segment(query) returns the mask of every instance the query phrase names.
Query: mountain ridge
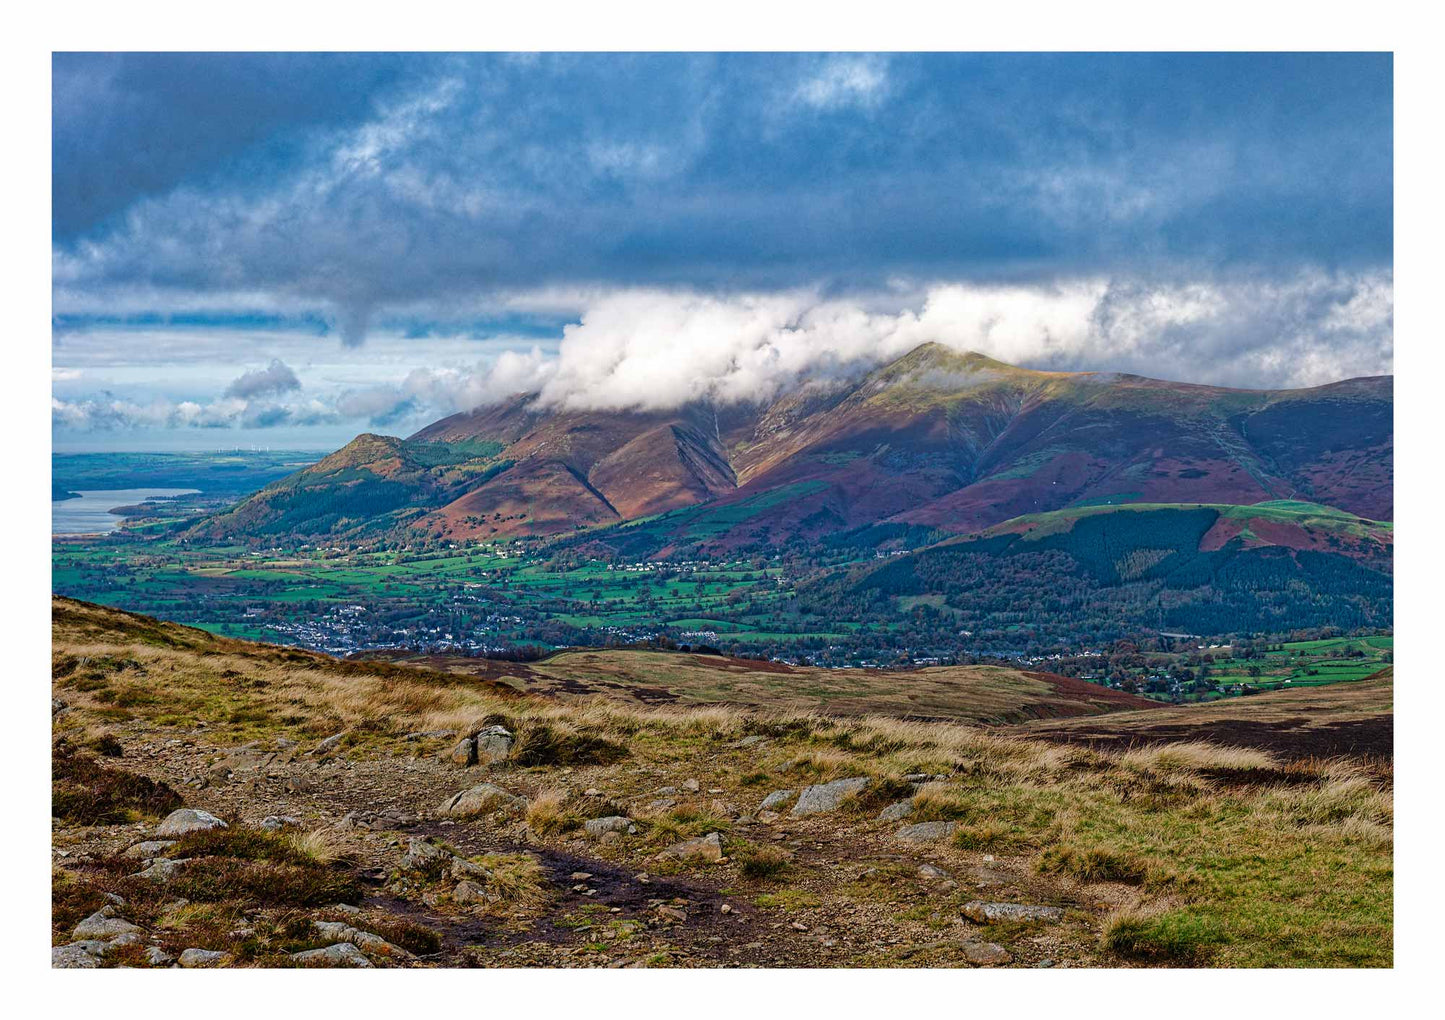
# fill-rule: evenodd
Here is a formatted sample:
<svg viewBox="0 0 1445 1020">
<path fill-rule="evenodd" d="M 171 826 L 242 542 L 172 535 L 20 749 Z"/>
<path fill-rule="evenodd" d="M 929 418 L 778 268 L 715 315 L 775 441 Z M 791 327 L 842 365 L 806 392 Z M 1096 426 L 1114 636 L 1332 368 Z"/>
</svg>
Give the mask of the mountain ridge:
<svg viewBox="0 0 1445 1020">
<path fill-rule="evenodd" d="M 288 529 L 302 534 L 361 536 L 387 531 L 455 540 L 565 535 L 714 507 L 733 523 L 710 530 L 703 546 L 717 550 L 769 546 L 877 524 L 968 534 L 1022 515 L 1096 502 L 1249 504 L 1295 498 L 1335 506 L 1375 521 L 1392 518 L 1393 377 L 1365 377 L 1297 390 L 1235 389 L 1106 372 L 1048 372 L 1012 366 L 983 355 L 928 342 L 852 381 L 802 387 L 763 404 L 724 406 L 696 402 L 668 411 L 610 411 L 542 408 L 530 394 L 443 418 L 405 439 L 366 436 L 199 526 L 199 533 L 243 538 Z M 653 553 L 696 545 L 686 526 L 659 535 Z M 285 493 L 311 493 L 317 505 L 310 516 Z"/>
</svg>

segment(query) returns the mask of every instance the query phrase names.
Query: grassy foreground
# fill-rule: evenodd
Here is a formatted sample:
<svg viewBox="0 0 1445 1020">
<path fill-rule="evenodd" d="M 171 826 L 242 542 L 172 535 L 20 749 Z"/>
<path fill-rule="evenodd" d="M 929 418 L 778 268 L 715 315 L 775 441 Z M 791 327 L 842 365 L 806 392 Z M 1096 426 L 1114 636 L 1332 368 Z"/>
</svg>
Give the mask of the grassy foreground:
<svg viewBox="0 0 1445 1020">
<path fill-rule="evenodd" d="M 60 598 L 54 602 L 54 945 L 73 946 L 99 911 L 135 930 L 93 958 L 101 965 L 157 965 L 174 957 L 234 966 L 372 965 L 722 966 L 1390 966 L 1392 961 L 1392 807 L 1389 766 L 1378 757 L 1283 760 L 1260 748 L 1213 746 L 1180 731 L 1170 743 L 1105 749 L 1066 742 L 1062 725 L 1044 742 L 971 725 L 711 707 L 655 707 L 521 694 L 501 683 L 405 666 L 337 661 L 309 653 L 238 641 Z M 819 813 L 795 813 L 791 795 L 761 805 L 768 794 L 846 778 L 866 779 Z M 157 823 L 183 802 L 229 823 L 155 848 Z M 466 766 L 451 759 L 458 737 L 503 726 L 513 742 L 496 762 Z M 984 912 L 988 902 L 1059 909 L 1030 919 Z M 476 810 L 445 812 L 449 798 L 473 788 Z"/>
</svg>

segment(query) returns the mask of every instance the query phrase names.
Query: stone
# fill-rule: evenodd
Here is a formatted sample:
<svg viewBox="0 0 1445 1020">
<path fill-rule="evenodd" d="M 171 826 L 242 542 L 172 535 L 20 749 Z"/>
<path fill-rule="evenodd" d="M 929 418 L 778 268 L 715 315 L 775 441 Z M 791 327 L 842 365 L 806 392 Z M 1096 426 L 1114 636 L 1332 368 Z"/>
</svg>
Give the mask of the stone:
<svg viewBox="0 0 1445 1020">
<path fill-rule="evenodd" d="M 148 866 L 133 876 L 143 878 L 159 884 L 163 884 L 169 881 L 177 875 L 183 865 L 188 862 L 190 858 L 174 859 L 159 857 L 150 859 L 146 862 Z"/>
<path fill-rule="evenodd" d="M 911 799 L 896 802 L 883 809 L 877 818 L 881 821 L 898 821 L 910 816 L 914 810 L 914 805 Z"/>
<path fill-rule="evenodd" d="M 929 821 L 905 826 L 899 829 L 895 835 L 899 839 L 912 842 L 920 842 L 941 840 L 951 836 L 957 827 L 957 823 L 950 821 Z"/>
<path fill-rule="evenodd" d="M 834 811 L 839 807 L 845 797 L 862 792 L 871 782 L 866 776 L 836 780 L 828 783 L 812 785 L 803 789 L 791 811 L 791 815 L 798 816 Z"/>
<path fill-rule="evenodd" d="M 704 836 L 684 841 L 670 847 L 660 853 L 658 857 L 684 860 L 695 859 L 716 862 L 724 857 L 720 833 L 713 832 Z"/>
<path fill-rule="evenodd" d="M 401 859 L 400 866 L 403 871 L 423 871 L 442 868 L 452 857 L 450 852 L 422 838 L 413 837 L 409 840 L 408 849 Z"/>
<path fill-rule="evenodd" d="M 588 835 L 594 838 L 599 838 L 610 833 L 636 834 L 638 828 L 630 819 L 623 816 L 612 815 L 588 820 L 584 824 L 584 828 Z"/>
<path fill-rule="evenodd" d="M 759 807 L 759 811 L 772 810 L 788 805 L 796 796 L 796 790 L 790 789 L 772 791 L 762 801 Z"/>
<path fill-rule="evenodd" d="M 200 809 L 188 808 L 180 808 L 169 814 L 156 829 L 155 835 L 159 837 L 173 837 L 196 831 L 202 831 L 227 827 L 227 823 L 209 812 Z"/>
<path fill-rule="evenodd" d="M 462 905 L 488 905 L 495 901 L 496 895 L 484 885 L 468 880 L 459 881 L 452 893 L 453 902 Z"/>
<path fill-rule="evenodd" d="M 660 920 L 672 923 L 681 923 L 687 919 L 687 912 L 682 908 L 666 905 L 657 908 L 656 913 Z"/>
<path fill-rule="evenodd" d="M 457 794 L 440 805 L 437 810 L 438 814 L 451 817 L 464 817 L 492 812 L 499 810 L 515 810 L 525 805 L 524 799 L 513 795 L 504 789 L 488 783 L 481 783 Z"/>
<path fill-rule="evenodd" d="M 82 941 L 52 948 L 52 968 L 61 969 L 90 969 L 99 967 L 107 945 L 103 942 L 89 941 Z"/>
<path fill-rule="evenodd" d="M 175 957 L 167 953 L 158 946 L 149 946 L 145 952 L 145 957 L 148 965 L 155 967 L 160 967 L 169 966 L 175 962 Z"/>
<path fill-rule="evenodd" d="M 322 938 L 341 943 L 348 943 L 355 946 L 367 954 L 396 959 L 415 959 L 411 953 L 391 943 L 380 936 L 341 922 L 323 921 L 313 921 L 313 927 Z"/>
<path fill-rule="evenodd" d="M 694 778 L 690 778 L 682 782 L 681 786 L 683 790 L 694 793 L 700 791 L 700 784 L 698 780 Z"/>
<path fill-rule="evenodd" d="M 480 730 L 475 739 L 476 754 L 479 761 L 494 762 L 504 759 L 510 754 L 515 742 L 514 735 L 504 727 L 495 725 Z"/>
<path fill-rule="evenodd" d="M 1011 954 L 1000 945 L 989 943 L 965 943 L 963 949 L 965 957 L 970 963 L 983 966 L 992 966 L 1006 964 L 1012 960 Z"/>
<path fill-rule="evenodd" d="M 122 852 L 122 856 L 127 858 L 144 860 L 161 856 L 170 846 L 174 845 L 175 840 L 149 840 L 132 845 Z"/>
<path fill-rule="evenodd" d="M 923 864 L 918 870 L 918 874 L 919 878 L 930 881 L 947 880 L 951 879 L 949 872 L 930 864 Z"/>
<path fill-rule="evenodd" d="M 264 817 L 260 823 L 260 828 L 270 831 L 278 831 L 285 828 L 294 828 L 302 826 L 301 820 L 292 816 L 271 815 Z"/>
<path fill-rule="evenodd" d="M 344 731 L 326 738 L 319 742 L 310 753 L 315 756 L 323 756 L 330 753 L 338 748 L 346 735 Z"/>
<path fill-rule="evenodd" d="M 962 914 L 977 923 L 1010 922 L 1041 922 L 1052 923 L 1060 921 L 1063 916 L 1063 909 L 1056 907 L 1026 904 L 974 901 L 970 901 L 962 907 Z"/>
<path fill-rule="evenodd" d="M 356 946 L 348 942 L 341 942 L 322 949 L 309 950 L 291 954 L 291 959 L 302 966 L 317 967 L 339 967 L 370 968 L 374 965 Z"/>
<path fill-rule="evenodd" d="M 197 948 L 188 948 L 181 953 L 178 962 L 181 968 L 209 968 L 223 965 L 227 960 L 227 954 L 222 952 Z"/>
<path fill-rule="evenodd" d="M 754 734 L 743 738 L 733 744 L 733 748 L 746 748 L 755 746 L 767 742 L 768 738 L 762 735 Z"/>
<path fill-rule="evenodd" d="M 495 876 L 491 870 L 479 864 L 455 856 L 450 862 L 449 875 L 454 881 L 468 880 L 483 884 L 494 882 Z"/>
<path fill-rule="evenodd" d="M 463 737 L 450 751 L 447 756 L 453 765 L 463 768 L 473 766 L 478 762 L 476 741 L 470 737 Z"/>
<path fill-rule="evenodd" d="M 111 939 L 124 934 L 141 931 L 140 927 L 114 915 L 114 906 L 107 905 L 81 921 L 72 932 L 77 940 L 96 939 Z"/>
<path fill-rule="evenodd" d="M 763 824 L 770 824 L 778 820 L 782 817 L 779 813 L 769 810 L 759 810 L 755 818 Z"/>
</svg>

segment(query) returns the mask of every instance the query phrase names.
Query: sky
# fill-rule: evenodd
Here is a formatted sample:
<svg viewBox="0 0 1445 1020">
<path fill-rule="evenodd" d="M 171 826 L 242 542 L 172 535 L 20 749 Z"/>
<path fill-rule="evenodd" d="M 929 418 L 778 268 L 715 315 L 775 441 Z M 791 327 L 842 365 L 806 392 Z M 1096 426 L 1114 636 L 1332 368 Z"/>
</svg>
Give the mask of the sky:
<svg viewBox="0 0 1445 1020">
<path fill-rule="evenodd" d="M 762 401 L 813 378 L 856 374 L 930 339 L 1030 367 L 1115 371 L 1249 388 L 1297 387 L 1393 371 L 1393 66 L 1388 54 L 56 54 L 53 58 L 52 300 L 53 434 L 56 449 L 335 448 L 363 430 L 405 435 L 441 416 L 527 391 L 543 406 L 657 409 L 693 400 Z"/>
</svg>

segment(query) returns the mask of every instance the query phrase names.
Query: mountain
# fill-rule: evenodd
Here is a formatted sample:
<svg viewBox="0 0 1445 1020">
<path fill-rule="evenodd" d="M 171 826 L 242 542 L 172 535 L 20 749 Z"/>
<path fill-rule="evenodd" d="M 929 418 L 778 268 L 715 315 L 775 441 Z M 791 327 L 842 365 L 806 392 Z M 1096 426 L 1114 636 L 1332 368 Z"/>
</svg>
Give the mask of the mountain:
<svg viewBox="0 0 1445 1020">
<path fill-rule="evenodd" d="M 844 574 L 827 574 L 804 585 L 799 595 L 800 610 L 885 625 L 906 614 L 921 615 L 914 628 L 942 636 L 966 633 L 979 642 L 1011 634 L 1046 643 L 1059 634 L 1092 635 L 1095 643 L 1150 631 L 1199 635 L 1278 633 L 1300 628 L 1335 627 L 1346 629 L 1389 627 L 1392 617 L 1392 527 L 1331 508 L 1295 501 L 1272 501 L 1255 505 L 1143 504 L 1081 508 L 1024 516 L 972 535 L 954 538 Z"/>
<path fill-rule="evenodd" d="M 1094 504 L 1167 503 L 1249 504 L 1282 499 L 1309 500 L 1378 521 L 1392 518 L 1393 379 L 1379 376 L 1302 390 L 1244 390 L 1168 382 L 1110 373 L 1032 371 L 930 342 L 854 381 L 806 387 L 765 405 L 722 407 L 694 404 L 669 412 L 614 412 L 542 408 L 532 395 L 443 419 L 404 441 L 369 435 L 202 526 L 207 533 L 255 536 L 286 531 L 310 535 L 375 534 L 397 528 L 448 539 L 586 534 L 631 554 L 657 555 L 695 549 L 740 551 L 857 532 L 864 543 L 918 545 L 940 533 L 969 534 L 1019 516 Z"/>
</svg>

